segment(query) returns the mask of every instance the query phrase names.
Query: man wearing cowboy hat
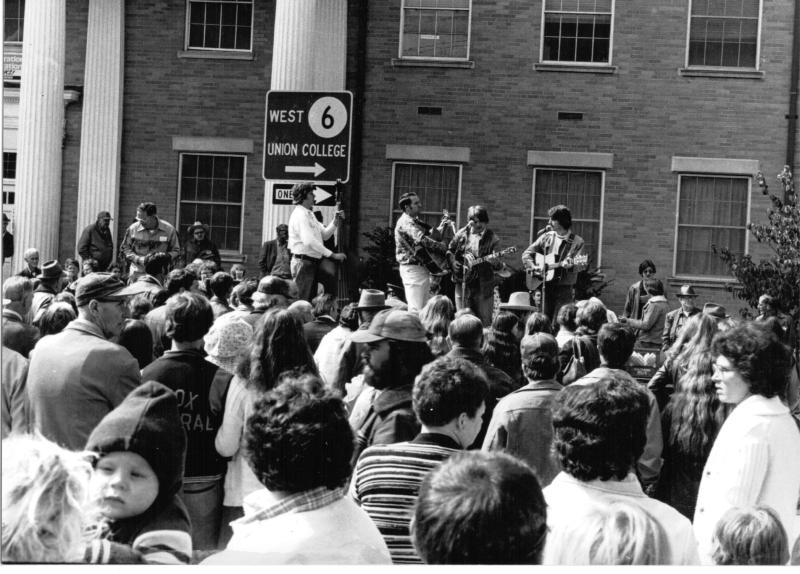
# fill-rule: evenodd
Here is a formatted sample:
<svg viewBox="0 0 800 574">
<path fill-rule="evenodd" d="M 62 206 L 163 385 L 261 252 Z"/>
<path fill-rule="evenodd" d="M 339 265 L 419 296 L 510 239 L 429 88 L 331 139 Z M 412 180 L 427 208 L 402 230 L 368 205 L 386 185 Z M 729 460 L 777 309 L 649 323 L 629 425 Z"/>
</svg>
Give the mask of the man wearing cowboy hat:
<svg viewBox="0 0 800 574">
<path fill-rule="evenodd" d="M 143 202 L 137 207 L 136 220 L 127 230 L 121 246 L 121 250 L 125 260 L 130 263 L 129 276 L 129 283 L 133 283 L 144 271 L 144 258 L 150 253 L 161 251 L 169 254 L 173 262 L 180 256 L 180 244 L 177 232 L 171 224 L 157 217 L 157 206 L 150 202 Z"/>
<path fill-rule="evenodd" d="M 504 311 L 508 311 L 517 316 L 523 325 L 531 313 L 537 310 L 537 308 L 530 304 L 530 294 L 525 291 L 520 292 L 514 292 L 509 295 L 508 303 L 500 303 L 499 310 Z"/>
<path fill-rule="evenodd" d="M 188 265 L 197 259 L 201 259 L 205 261 L 213 261 L 216 265 L 219 271 L 221 268 L 221 261 L 217 246 L 211 240 L 209 236 L 209 226 L 199 221 L 197 221 L 188 227 L 188 235 L 187 240 L 183 246 L 181 259 L 184 265 Z"/>
<path fill-rule="evenodd" d="M 97 263 L 96 271 L 106 271 L 111 263 L 113 258 L 114 252 L 113 240 L 110 229 L 110 221 L 113 219 L 108 211 L 100 211 L 97 215 L 96 222 L 87 226 L 83 231 L 78 242 L 77 247 L 78 254 L 84 262 L 89 259 L 94 259 Z"/>
<path fill-rule="evenodd" d="M 691 284 L 683 284 L 676 296 L 680 303 L 680 307 L 667 313 L 662 338 L 663 343 L 662 348 L 662 352 L 666 352 L 676 340 L 683 327 L 689 318 L 696 314 L 700 313 L 700 309 L 695 306 L 696 293 Z"/>
<path fill-rule="evenodd" d="M 44 263 L 40 274 L 36 277 L 38 284 L 34 290 L 33 299 L 30 314 L 33 323 L 36 323 L 41 312 L 49 306 L 52 300 L 62 289 L 66 280 L 61 266 L 57 260 L 52 260 Z"/>
</svg>

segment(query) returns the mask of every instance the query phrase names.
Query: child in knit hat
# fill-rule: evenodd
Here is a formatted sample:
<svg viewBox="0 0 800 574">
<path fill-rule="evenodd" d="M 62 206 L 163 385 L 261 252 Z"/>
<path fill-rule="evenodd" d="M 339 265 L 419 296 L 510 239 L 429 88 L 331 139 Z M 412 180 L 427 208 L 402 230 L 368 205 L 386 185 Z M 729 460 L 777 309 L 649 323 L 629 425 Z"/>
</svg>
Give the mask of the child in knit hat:
<svg viewBox="0 0 800 574">
<path fill-rule="evenodd" d="M 176 394 L 156 381 L 148 381 L 132 391 L 119 406 L 104 417 L 90 435 L 85 448 L 98 454 L 92 479 L 92 489 L 107 523 L 107 537 L 94 541 L 87 550 L 87 561 L 94 563 L 137 563 L 179 564 L 190 562 L 192 553 L 191 529 L 187 511 L 178 496 L 183 477 L 186 440 L 180 421 Z"/>
</svg>

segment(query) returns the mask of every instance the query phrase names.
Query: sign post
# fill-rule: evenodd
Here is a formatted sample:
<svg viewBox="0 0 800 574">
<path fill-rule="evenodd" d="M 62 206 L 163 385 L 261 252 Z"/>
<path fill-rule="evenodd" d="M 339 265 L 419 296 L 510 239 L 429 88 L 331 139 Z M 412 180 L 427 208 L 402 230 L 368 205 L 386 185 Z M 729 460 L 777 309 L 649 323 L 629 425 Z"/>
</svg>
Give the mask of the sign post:
<svg viewBox="0 0 800 574">
<path fill-rule="evenodd" d="M 352 93 L 348 91 L 324 92 L 274 91 L 267 92 L 263 167 L 262 174 L 264 179 L 290 182 L 307 181 L 318 183 L 331 183 L 339 179 L 344 183 L 349 180 L 352 121 Z M 273 191 L 273 200 L 278 200 L 278 191 Z"/>
</svg>

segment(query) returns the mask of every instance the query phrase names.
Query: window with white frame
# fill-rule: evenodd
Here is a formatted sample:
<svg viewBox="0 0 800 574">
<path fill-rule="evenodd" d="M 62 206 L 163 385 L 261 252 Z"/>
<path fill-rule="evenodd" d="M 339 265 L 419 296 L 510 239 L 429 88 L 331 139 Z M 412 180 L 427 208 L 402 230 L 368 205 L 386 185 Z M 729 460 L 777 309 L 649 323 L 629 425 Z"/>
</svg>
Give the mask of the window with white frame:
<svg viewBox="0 0 800 574">
<path fill-rule="evenodd" d="M 675 253 L 674 274 L 678 276 L 694 276 L 725 277 L 729 275 L 726 266 L 712 251 L 712 245 L 727 247 L 735 255 L 744 255 L 746 248 L 746 227 L 748 222 L 750 178 L 746 177 L 698 175 L 679 175 L 678 210 Z"/>
<path fill-rule="evenodd" d="M 21 43 L 23 40 L 25 0 L 4 0 L 4 42 L 10 42 Z"/>
<path fill-rule="evenodd" d="M 457 164 L 443 164 L 395 162 L 393 165 L 392 206 L 391 226 L 395 224 L 402 212 L 397 205 L 398 200 L 405 193 L 414 191 L 419 197 L 423 206 L 419 218 L 435 228 L 440 222 L 443 214 L 443 210 L 447 210 L 455 222 L 458 213 L 460 192 L 461 174 L 461 166 Z"/>
<path fill-rule="evenodd" d="M 687 61 L 688 66 L 738 68 L 756 68 L 759 38 L 760 0 L 691 0 Z"/>
<path fill-rule="evenodd" d="M 545 0 L 544 4 L 542 44 L 542 62 L 569 62 L 589 64 L 610 64 L 612 33 L 612 27 L 614 0 Z"/>
<path fill-rule="evenodd" d="M 2 205 L 15 205 L 15 199 L 16 167 L 17 152 L 3 152 L 2 171 Z"/>
<path fill-rule="evenodd" d="M 599 265 L 601 223 L 604 181 L 604 170 L 575 170 L 540 168 L 534 168 L 532 240 L 536 237 L 539 231 L 547 226 L 549 220 L 548 211 L 551 207 L 562 204 L 569 208 L 572 216 L 572 226 L 571 231 L 583 238 L 585 242 L 584 252 L 589 256 L 589 266 Z"/>
<path fill-rule="evenodd" d="M 469 53 L 469 44 L 471 9 L 471 0 L 403 0 L 401 24 L 400 58 L 409 58 L 467 60 Z"/>
<path fill-rule="evenodd" d="M 223 50 L 250 51 L 252 47 L 253 13 L 253 0 L 187 0 L 186 48 L 192 50 Z"/>
<path fill-rule="evenodd" d="M 210 226 L 210 238 L 220 250 L 241 252 L 241 245 L 245 168 L 245 155 L 221 155 L 182 153 L 180 157 L 179 197 L 178 222 L 179 228 L 184 228 L 197 220 Z"/>
</svg>

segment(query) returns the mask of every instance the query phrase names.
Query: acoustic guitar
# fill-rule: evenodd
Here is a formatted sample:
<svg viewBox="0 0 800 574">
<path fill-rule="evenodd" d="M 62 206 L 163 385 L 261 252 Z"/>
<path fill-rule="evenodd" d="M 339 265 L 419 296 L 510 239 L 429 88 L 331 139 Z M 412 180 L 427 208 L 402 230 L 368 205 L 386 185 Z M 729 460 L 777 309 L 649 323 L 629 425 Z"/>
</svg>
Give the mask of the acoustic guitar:
<svg viewBox="0 0 800 574">
<path fill-rule="evenodd" d="M 512 246 L 500 251 L 496 251 L 481 257 L 477 258 L 470 253 L 464 253 L 460 258 L 457 254 L 456 260 L 463 265 L 460 273 L 453 269 L 452 273 L 453 283 L 459 283 L 464 282 L 469 283 L 475 279 L 477 273 L 476 266 L 482 263 L 516 252 L 518 247 Z"/>
<path fill-rule="evenodd" d="M 552 281 L 555 277 L 557 269 L 564 269 L 564 264 L 570 262 L 575 266 L 582 266 L 587 264 L 588 260 L 588 255 L 583 254 L 557 262 L 555 260 L 555 253 L 545 255 L 534 252 L 534 267 L 526 270 L 526 282 L 527 288 L 531 291 L 538 289 L 542 283 Z"/>
</svg>

